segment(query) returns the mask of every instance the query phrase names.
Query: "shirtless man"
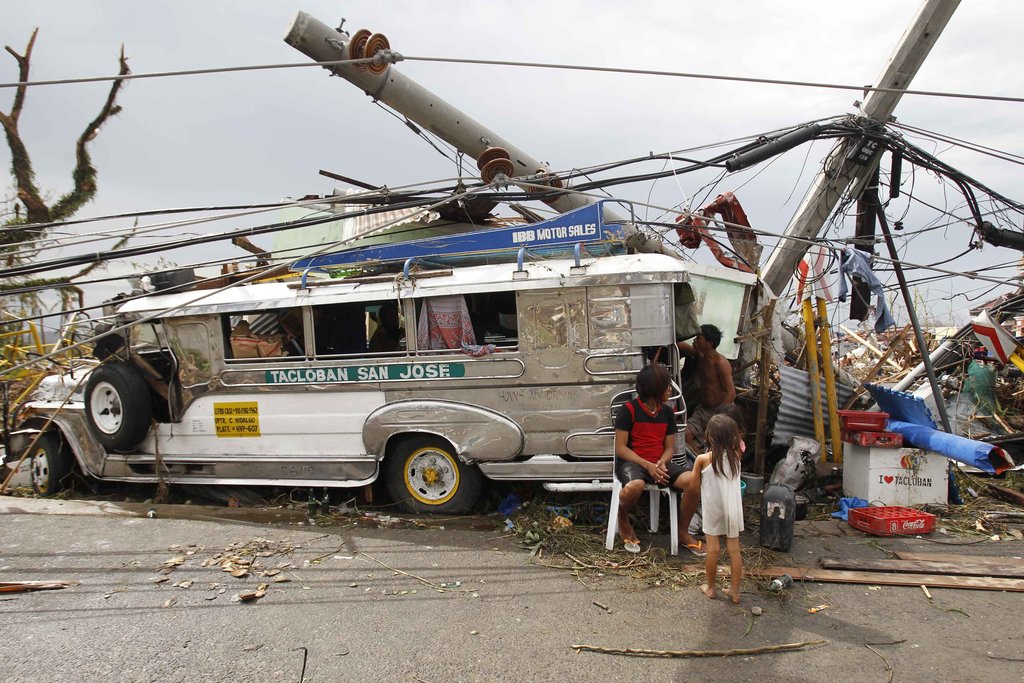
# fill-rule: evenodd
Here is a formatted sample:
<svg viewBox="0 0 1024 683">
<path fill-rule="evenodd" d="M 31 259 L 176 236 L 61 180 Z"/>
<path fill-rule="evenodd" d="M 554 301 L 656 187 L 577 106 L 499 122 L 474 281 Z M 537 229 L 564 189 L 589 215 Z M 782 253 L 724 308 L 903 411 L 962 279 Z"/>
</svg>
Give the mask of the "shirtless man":
<svg viewBox="0 0 1024 683">
<path fill-rule="evenodd" d="M 708 421 L 720 407 L 734 403 L 736 394 L 731 366 L 726 358 L 716 351 L 722 336 L 720 330 L 714 325 L 706 324 L 701 326 L 692 346 L 684 342 L 676 343 L 682 355 L 691 361 L 696 361 L 700 387 L 701 403 L 688 413 L 685 437 L 690 454 L 687 460 L 688 469 L 692 471 L 694 458 L 707 450 L 704 439 Z M 681 543 L 697 556 L 705 555 L 703 544 L 690 533 L 689 527 L 700 500 L 699 479 L 690 471 L 679 478 L 679 485 L 685 491 L 680 505 L 679 535 Z"/>
<path fill-rule="evenodd" d="M 682 355 L 689 360 L 696 361 L 700 388 L 700 403 L 687 416 L 686 442 L 691 453 L 695 456 L 705 451 L 704 435 L 708 420 L 719 407 L 731 404 L 735 401 L 736 394 L 731 366 L 726 358 L 717 351 L 722 336 L 720 330 L 714 325 L 706 324 L 701 326 L 692 346 L 681 341 L 677 344 Z"/>
</svg>

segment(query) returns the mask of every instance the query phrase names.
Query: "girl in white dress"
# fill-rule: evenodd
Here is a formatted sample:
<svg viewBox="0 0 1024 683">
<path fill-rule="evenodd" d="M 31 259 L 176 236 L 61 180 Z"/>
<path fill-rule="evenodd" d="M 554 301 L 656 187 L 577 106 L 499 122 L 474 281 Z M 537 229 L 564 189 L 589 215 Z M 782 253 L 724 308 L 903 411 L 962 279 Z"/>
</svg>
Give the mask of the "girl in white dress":
<svg viewBox="0 0 1024 683">
<path fill-rule="evenodd" d="M 706 430 L 706 442 L 712 450 L 696 457 L 694 468 L 701 494 L 703 529 L 706 536 L 707 548 L 705 567 L 707 582 L 701 589 L 713 600 L 716 596 L 717 565 L 720 553 L 720 538 L 725 535 L 731 569 L 731 582 L 729 596 L 733 603 L 740 603 L 740 584 L 743 572 L 739 541 L 739 535 L 743 530 L 743 516 L 740 473 L 742 449 L 740 433 L 736 421 L 725 415 L 719 414 L 710 418 Z"/>
</svg>

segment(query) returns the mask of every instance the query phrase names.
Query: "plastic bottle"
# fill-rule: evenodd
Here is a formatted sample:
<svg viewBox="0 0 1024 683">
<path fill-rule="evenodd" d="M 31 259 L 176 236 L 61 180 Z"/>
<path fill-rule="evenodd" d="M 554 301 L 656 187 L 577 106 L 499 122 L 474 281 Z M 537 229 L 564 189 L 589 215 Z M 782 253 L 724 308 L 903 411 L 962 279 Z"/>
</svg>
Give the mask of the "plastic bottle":
<svg viewBox="0 0 1024 683">
<path fill-rule="evenodd" d="M 793 578 L 788 574 L 784 574 L 770 582 L 769 590 L 773 592 L 780 592 L 792 586 L 793 584 Z"/>
</svg>

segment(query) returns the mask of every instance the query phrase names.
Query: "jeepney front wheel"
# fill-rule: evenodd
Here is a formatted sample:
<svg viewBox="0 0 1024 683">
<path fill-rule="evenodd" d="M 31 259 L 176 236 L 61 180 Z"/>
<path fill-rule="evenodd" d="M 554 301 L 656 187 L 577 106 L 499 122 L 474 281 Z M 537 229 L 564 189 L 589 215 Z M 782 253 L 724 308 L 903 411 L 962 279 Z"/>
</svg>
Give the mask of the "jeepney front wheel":
<svg viewBox="0 0 1024 683">
<path fill-rule="evenodd" d="M 441 438 L 429 436 L 415 436 L 403 440 L 385 462 L 385 473 L 388 490 L 393 500 L 402 509 L 409 512 L 422 512 L 446 514 L 456 514 L 469 512 L 478 500 L 483 484 L 483 476 L 475 466 L 467 465 L 461 461 L 450 444 Z"/>
<path fill-rule="evenodd" d="M 51 496 L 60 492 L 64 487 L 64 482 L 71 473 L 73 465 L 72 457 L 66 448 L 60 436 L 54 432 L 47 432 L 42 434 L 32 447 L 30 458 L 30 469 L 31 481 L 34 492 L 41 496 Z"/>
</svg>

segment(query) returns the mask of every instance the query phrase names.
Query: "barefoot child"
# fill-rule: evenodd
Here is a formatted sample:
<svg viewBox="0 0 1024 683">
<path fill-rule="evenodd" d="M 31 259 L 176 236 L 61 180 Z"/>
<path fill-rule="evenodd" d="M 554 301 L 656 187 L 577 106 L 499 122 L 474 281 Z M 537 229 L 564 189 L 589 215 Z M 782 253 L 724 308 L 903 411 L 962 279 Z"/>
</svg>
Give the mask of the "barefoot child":
<svg viewBox="0 0 1024 683">
<path fill-rule="evenodd" d="M 706 430 L 706 440 L 711 450 L 697 457 L 694 466 L 694 475 L 699 478 L 701 498 L 703 529 L 706 536 L 707 548 L 705 567 L 707 582 L 702 588 L 709 598 L 714 599 L 716 594 L 717 565 L 720 553 L 720 537 L 725 536 L 731 567 L 731 582 L 729 597 L 733 603 L 740 603 L 740 586 L 743 570 L 738 536 L 743 529 L 743 514 L 740 484 L 741 439 L 736 421 L 725 415 L 719 414 L 710 418 Z"/>
</svg>

